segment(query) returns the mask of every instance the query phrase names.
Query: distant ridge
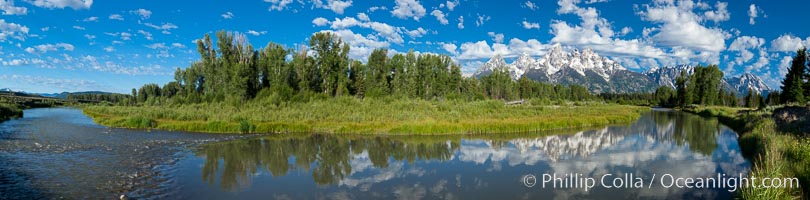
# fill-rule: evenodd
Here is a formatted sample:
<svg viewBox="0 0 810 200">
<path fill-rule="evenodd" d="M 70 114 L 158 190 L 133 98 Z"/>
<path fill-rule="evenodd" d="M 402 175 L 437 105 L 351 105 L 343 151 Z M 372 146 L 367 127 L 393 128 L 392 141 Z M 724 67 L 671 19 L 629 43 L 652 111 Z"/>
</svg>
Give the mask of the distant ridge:
<svg viewBox="0 0 810 200">
<path fill-rule="evenodd" d="M 506 63 L 500 55 L 496 55 L 476 71 L 474 76 L 479 77 L 490 73 L 499 67 L 506 68 L 514 80 L 523 77 L 542 82 L 567 85 L 582 85 L 588 88 L 591 92 L 598 93 L 611 92 L 616 93 L 639 92 L 651 92 L 655 88 L 648 78 L 642 74 L 628 70 L 617 62 L 596 53 L 591 49 L 587 48 L 581 51 L 576 48 L 570 52 L 565 52 L 560 44 L 556 44 L 543 56 L 537 61 L 526 53 L 522 53 L 513 63 Z"/>
<path fill-rule="evenodd" d="M 525 52 L 511 63 L 507 63 L 501 55 L 495 55 L 480 67 L 472 76 L 477 77 L 487 75 L 498 69 L 504 69 L 508 71 L 512 79 L 516 80 L 523 77 L 542 82 L 567 85 L 575 84 L 584 86 L 594 93 L 622 93 L 651 92 L 661 85 L 675 88 L 675 81 L 681 70 L 686 70 L 688 74 L 694 73 L 694 66 L 688 65 L 681 65 L 661 67 L 654 67 L 641 73 L 630 71 L 617 62 L 595 53 L 590 47 L 582 50 L 574 49 L 569 52 L 564 51 L 560 44 L 554 44 L 547 53 L 538 59 L 533 58 Z M 743 96 L 747 94 L 749 89 L 764 95 L 772 91 L 759 76 L 749 73 L 745 73 L 737 77 L 726 76 L 721 82 L 725 91 L 733 91 L 738 95 Z"/>
</svg>

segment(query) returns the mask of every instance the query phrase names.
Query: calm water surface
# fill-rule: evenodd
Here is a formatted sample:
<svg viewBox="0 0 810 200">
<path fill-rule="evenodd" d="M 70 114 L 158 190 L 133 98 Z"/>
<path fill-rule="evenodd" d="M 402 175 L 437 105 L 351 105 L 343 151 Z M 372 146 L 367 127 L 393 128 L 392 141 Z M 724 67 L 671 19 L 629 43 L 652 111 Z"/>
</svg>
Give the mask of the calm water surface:
<svg viewBox="0 0 810 200">
<path fill-rule="evenodd" d="M 117 198 L 121 193 L 133 198 L 206 199 L 531 199 L 605 199 L 628 198 L 652 199 L 733 198 L 733 193 L 723 189 L 687 189 L 662 187 L 658 184 L 661 174 L 670 174 L 675 177 L 715 177 L 719 173 L 731 174 L 748 173 L 751 165 L 740 153 L 736 133 L 714 120 L 678 112 L 657 110 L 646 113 L 637 121 L 627 126 L 612 126 L 594 130 L 580 131 L 574 130 L 538 133 L 449 136 L 370 136 L 306 134 L 259 136 L 242 136 L 173 132 L 114 129 L 96 125 L 78 109 L 26 109 L 25 118 L 0 124 L 0 197 L 45 198 Z M 524 175 L 531 174 L 542 180 L 542 174 L 560 174 L 575 173 L 598 180 L 603 174 L 615 174 L 617 178 L 627 174 L 645 178 L 645 185 L 653 175 L 658 176 L 651 188 L 610 189 L 599 187 L 586 191 L 582 188 L 564 189 L 541 188 L 541 180 L 532 188 L 524 186 Z"/>
</svg>

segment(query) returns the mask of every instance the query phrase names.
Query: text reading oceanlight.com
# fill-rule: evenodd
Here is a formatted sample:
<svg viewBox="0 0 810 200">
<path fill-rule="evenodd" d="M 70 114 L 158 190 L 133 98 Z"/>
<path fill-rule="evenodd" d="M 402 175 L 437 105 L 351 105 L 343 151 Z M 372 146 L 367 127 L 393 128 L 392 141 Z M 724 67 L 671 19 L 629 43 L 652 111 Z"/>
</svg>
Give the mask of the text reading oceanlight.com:
<svg viewBox="0 0 810 200">
<path fill-rule="evenodd" d="M 716 176 L 696 177 L 680 177 L 669 174 L 664 174 L 658 175 L 654 174 L 644 177 L 635 175 L 631 173 L 623 174 L 606 174 L 596 177 L 591 177 L 576 173 L 559 174 L 553 173 L 551 174 L 543 174 L 538 177 L 532 174 L 525 175 L 522 180 L 525 187 L 533 187 L 538 186 L 542 188 L 563 189 L 569 188 L 589 190 L 595 187 L 640 189 L 660 186 L 666 188 L 703 189 L 725 189 L 732 193 L 742 187 L 765 188 L 777 187 L 788 188 L 799 188 L 799 182 L 798 178 L 782 178 L 760 177 L 746 176 L 742 174 L 735 175 L 729 175 L 717 172 Z"/>
</svg>

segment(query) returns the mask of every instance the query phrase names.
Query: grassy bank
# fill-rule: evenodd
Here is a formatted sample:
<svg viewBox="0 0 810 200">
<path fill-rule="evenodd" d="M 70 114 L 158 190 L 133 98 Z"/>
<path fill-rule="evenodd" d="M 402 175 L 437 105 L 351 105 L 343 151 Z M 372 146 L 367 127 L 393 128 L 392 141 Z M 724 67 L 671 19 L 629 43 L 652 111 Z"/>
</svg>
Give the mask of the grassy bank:
<svg viewBox="0 0 810 200">
<path fill-rule="evenodd" d="M 764 111 L 759 111 L 748 108 L 718 106 L 699 106 L 682 109 L 683 111 L 692 113 L 706 117 L 715 117 L 722 123 L 739 133 L 743 133 L 751 131 L 757 124 L 770 115 L 771 111 L 768 110 Z"/>
<path fill-rule="evenodd" d="M 0 102 L 0 122 L 10 119 L 17 118 L 23 117 L 23 113 L 21 108 L 14 104 L 4 103 Z"/>
<path fill-rule="evenodd" d="M 163 106 L 92 106 L 84 108 L 84 112 L 100 124 L 115 127 L 138 128 L 148 128 L 202 132 L 235 133 L 317 132 L 326 133 L 376 133 L 399 134 L 441 134 L 521 132 L 601 125 L 630 122 L 640 117 L 640 112 L 649 109 L 644 107 L 590 103 L 547 105 L 539 101 L 528 100 L 524 105 L 506 105 L 501 101 L 431 101 L 411 99 L 386 98 L 380 99 L 359 99 L 347 97 L 322 100 L 316 100 L 304 103 L 285 103 L 275 104 L 258 101 L 250 101 L 237 107 L 221 103 Z"/>
<path fill-rule="evenodd" d="M 777 124 L 772 114 L 772 110 L 758 111 L 750 111 L 745 109 L 718 107 L 698 107 L 683 110 L 706 116 L 718 117 L 721 121 L 741 133 L 739 141 L 742 151 L 753 162 L 751 176 L 758 177 L 769 177 L 790 178 L 794 177 L 799 179 L 800 188 L 778 188 L 774 187 L 768 188 L 755 188 L 749 187 L 741 189 L 740 194 L 741 199 L 808 199 L 810 192 L 810 141 L 804 133 L 781 131 L 777 126 L 790 126 L 790 124 Z"/>
</svg>

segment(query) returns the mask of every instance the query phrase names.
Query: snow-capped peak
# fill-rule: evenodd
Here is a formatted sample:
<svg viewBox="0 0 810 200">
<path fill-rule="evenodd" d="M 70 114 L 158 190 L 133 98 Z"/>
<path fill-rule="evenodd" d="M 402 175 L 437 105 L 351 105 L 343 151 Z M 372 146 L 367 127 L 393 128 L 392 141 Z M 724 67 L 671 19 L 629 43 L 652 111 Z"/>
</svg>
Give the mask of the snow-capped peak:
<svg viewBox="0 0 810 200">
<path fill-rule="evenodd" d="M 735 77 L 728 80 L 729 84 L 740 94 L 747 94 L 749 89 L 759 94 L 765 94 L 771 90 L 759 77 L 751 73 L 746 72 L 739 77 Z"/>
<path fill-rule="evenodd" d="M 586 71 L 591 71 L 602 77 L 604 80 L 609 81 L 612 74 L 618 71 L 627 70 L 623 66 L 605 57 L 599 55 L 589 48 L 586 48 L 581 51 L 575 48 L 571 53 L 566 53 L 559 44 L 555 44 L 551 48 L 549 52 L 538 61 L 539 68 L 545 68 L 548 75 L 554 74 L 564 68 L 569 68 L 581 75 L 584 76 Z"/>
<path fill-rule="evenodd" d="M 667 86 L 675 89 L 676 78 L 680 76 L 681 70 L 686 70 L 687 74 L 693 73 L 694 67 L 690 65 L 685 65 L 681 65 L 669 66 L 660 67 L 662 68 L 657 67 L 653 67 L 642 73 L 647 76 L 654 82 L 661 86 Z"/>
<path fill-rule="evenodd" d="M 525 72 L 525 71 L 536 67 L 537 63 L 537 61 L 531 57 L 528 53 L 524 52 L 513 62 L 513 65 L 519 69 Z"/>
<path fill-rule="evenodd" d="M 610 60 L 609 58 L 600 56 L 590 48 L 586 48 L 582 50 L 575 49 L 570 52 L 566 52 L 560 44 L 556 43 L 551 46 L 546 54 L 538 60 L 533 59 L 528 53 L 524 52 L 511 64 L 505 63 L 501 55 L 497 55 L 493 57 L 479 69 L 479 75 L 493 70 L 497 66 L 504 66 L 508 68 L 513 78 L 518 79 L 527 71 L 532 70 L 538 70 L 547 77 L 551 77 L 554 74 L 565 68 L 572 70 L 582 76 L 586 76 L 586 72 L 592 72 L 606 81 L 610 80 L 612 74 L 626 69 L 617 62 Z"/>
<path fill-rule="evenodd" d="M 727 90 L 733 90 L 736 94 L 743 95 L 747 94 L 749 89 L 760 94 L 765 94 L 771 90 L 758 76 L 750 73 L 745 73 L 737 77 L 727 77 L 721 80 L 723 87 Z M 656 67 L 651 68 L 643 73 L 645 75 L 660 86 L 667 86 L 675 88 L 676 78 L 680 76 L 681 71 L 685 70 L 687 74 L 693 74 L 695 67 L 690 65 L 682 65 L 668 66 L 660 68 Z"/>
<path fill-rule="evenodd" d="M 500 54 L 497 54 L 494 56 L 475 72 L 474 76 L 478 76 L 485 75 L 491 73 L 496 70 L 504 69 L 508 71 L 512 79 L 519 79 L 525 71 L 518 68 L 512 64 L 507 64 L 504 59 Z"/>
</svg>

